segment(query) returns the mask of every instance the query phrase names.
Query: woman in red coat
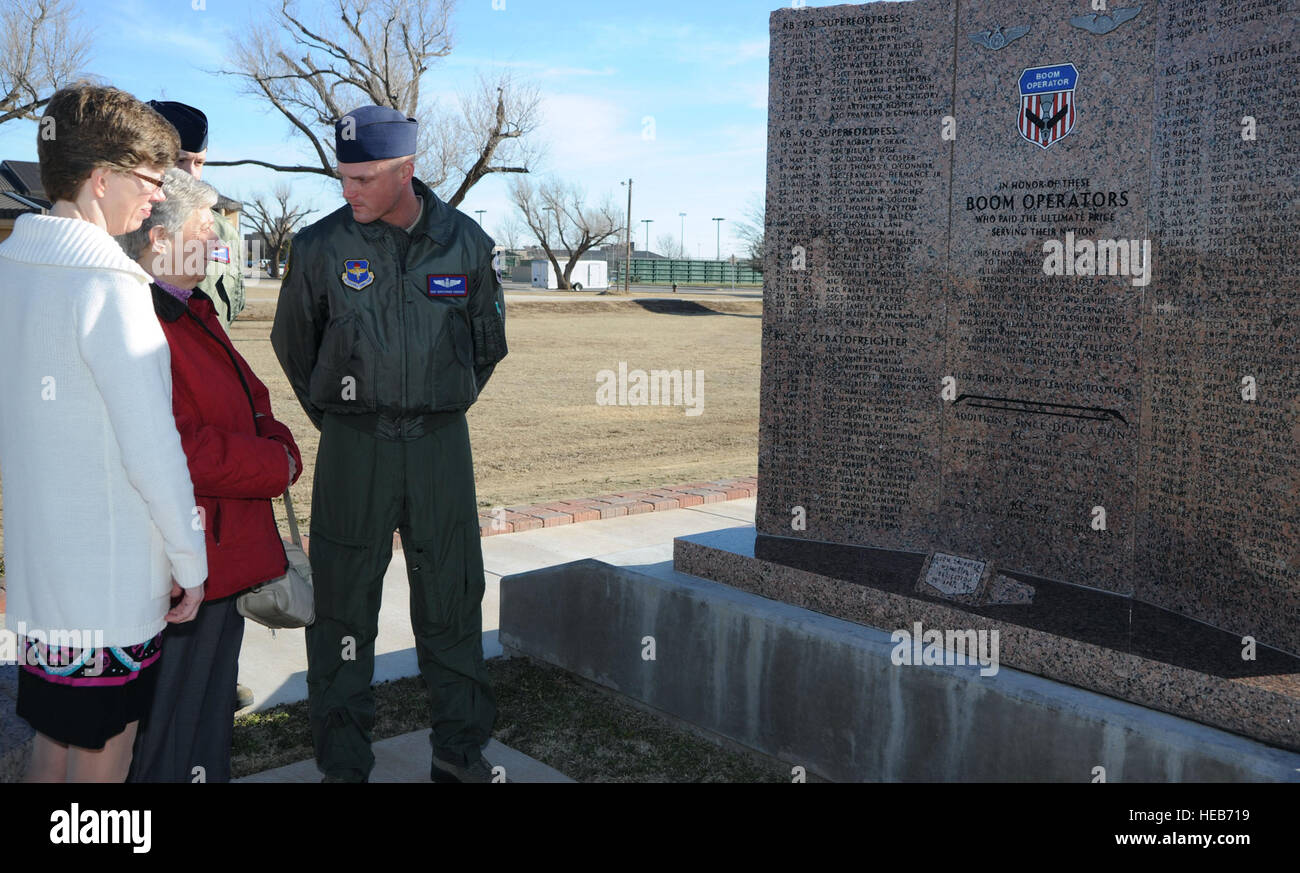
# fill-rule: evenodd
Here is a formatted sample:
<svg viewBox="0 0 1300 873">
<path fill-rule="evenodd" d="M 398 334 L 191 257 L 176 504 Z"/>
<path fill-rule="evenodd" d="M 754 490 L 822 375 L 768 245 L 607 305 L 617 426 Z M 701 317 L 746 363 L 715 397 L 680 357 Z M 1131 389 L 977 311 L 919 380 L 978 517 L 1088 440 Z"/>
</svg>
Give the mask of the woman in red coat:
<svg viewBox="0 0 1300 873">
<path fill-rule="evenodd" d="M 301 466 L 299 451 L 289 429 L 273 417 L 268 391 L 228 339 L 210 299 L 193 289 L 205 276 L 207 243 L 215 238 L 210 208 L 216 201 L 216 190 L 179 170 L 167 170 L 163 191 L 166 196 L 138 231 L 118 239 L 127 253 L 153 277 L 154 308 L 170 348 L 173 410 L 194 485 L 196 502 L 194 522 L 205 530 L 209 574 L 203 604 L 193 623 L 170 626 L 163 636 L 164 659 L 153 706 L 138 733 L 129 781 L 229 781 L 235 688 L 244 621 L 235 608 L 239 593 L 285 574 L 288 563 L 270 502 L 296 479 Z"/>
</svg>

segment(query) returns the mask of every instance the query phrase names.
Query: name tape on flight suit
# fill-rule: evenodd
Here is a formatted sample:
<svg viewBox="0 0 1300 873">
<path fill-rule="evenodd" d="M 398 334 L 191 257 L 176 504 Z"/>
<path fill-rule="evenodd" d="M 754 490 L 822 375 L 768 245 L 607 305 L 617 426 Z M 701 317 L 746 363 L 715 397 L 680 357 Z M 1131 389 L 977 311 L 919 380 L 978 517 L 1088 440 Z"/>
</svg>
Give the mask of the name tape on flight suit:
<svg viewBox="0 0 1300 873">
<path fill-rule="evenodd" d="M 468 275 L 427 275 L 427 292 L 429 296 L 443 296 L 462 297 L 468 295 Z"/>
</svg>

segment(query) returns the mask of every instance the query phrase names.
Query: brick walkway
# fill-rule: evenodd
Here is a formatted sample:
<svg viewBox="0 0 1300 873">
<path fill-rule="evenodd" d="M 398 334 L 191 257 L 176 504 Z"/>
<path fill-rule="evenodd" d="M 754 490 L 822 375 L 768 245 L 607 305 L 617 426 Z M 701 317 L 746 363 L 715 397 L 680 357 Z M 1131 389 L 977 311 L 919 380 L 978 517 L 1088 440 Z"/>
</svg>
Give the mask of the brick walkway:
<svg viewBox="0 0 1300 873">
<path fill-rule="evenodd" d="M 697 505 L 753 497 L 758 493 L 756 477 L 736 478 L 625 492 L 590 498 L 522 506 L 506 506 L 494 516 L 492 512 L 479 512 L 481 536 L 523 531 L 620 516 L 690 507 Z"/>
</svg>

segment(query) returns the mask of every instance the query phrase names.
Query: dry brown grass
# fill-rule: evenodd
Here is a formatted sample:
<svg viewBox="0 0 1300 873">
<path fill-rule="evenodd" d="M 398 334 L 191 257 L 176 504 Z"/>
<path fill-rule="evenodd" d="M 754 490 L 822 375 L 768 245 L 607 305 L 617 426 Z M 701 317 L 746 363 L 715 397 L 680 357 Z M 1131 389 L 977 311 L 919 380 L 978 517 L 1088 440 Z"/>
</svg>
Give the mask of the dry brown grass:
<svg viewBox="0 0 1300 873">
<path fill-rule="evenodd" d="M 493 507 L 590 496 L 643 487 L 756 474 L 761 309 L 757 302 L 707 303 L 697 311 L 676 314 L 650 312 L 630 300 L 510 304 L 506 323 L 510 355 L 498 366 L 484 394 L 469 412 L 479 506 Z M 271 391 L 275 414 L 292 429 L 303 453 L 305 472 L 292 492 L 300 522 L 309 517 L 311 482 L 318 435 L 295 398 L 269 344 L 270 321 L 239 320 L 230 332 L 237 346 Z M 621 360 L 631 369 L 704 370 L 703 413 L 686 416 L 682 407 L 614 407 L 596 405 L 597 372 L 617 368 Z"/>
</svg>

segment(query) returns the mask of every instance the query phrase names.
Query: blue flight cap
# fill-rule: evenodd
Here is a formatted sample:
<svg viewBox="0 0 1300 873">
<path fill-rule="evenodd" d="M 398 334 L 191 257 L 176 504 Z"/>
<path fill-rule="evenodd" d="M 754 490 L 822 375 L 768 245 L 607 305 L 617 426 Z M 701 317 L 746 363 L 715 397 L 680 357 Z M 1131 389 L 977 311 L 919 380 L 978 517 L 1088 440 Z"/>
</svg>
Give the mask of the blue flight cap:
<svg viewBox="0 0 1300 873">
<path fill-rule="evenodd" d="M 342 117 L 335 126 L 337 160 L 341 163 L 357 163 L 413 155 L 416 151 L 418 122 L 389 107 L 367 105 L 353 110 Z"/>
<path fill-rule="evenodd" d="M 196 153 L 205 150 L 208 144 L 208 122 L 205 114 L 196 108 L 180 102 L 151 100 L 148 105 L 164 117 L 178 132 L 182 150 Z"/>
</svg>

